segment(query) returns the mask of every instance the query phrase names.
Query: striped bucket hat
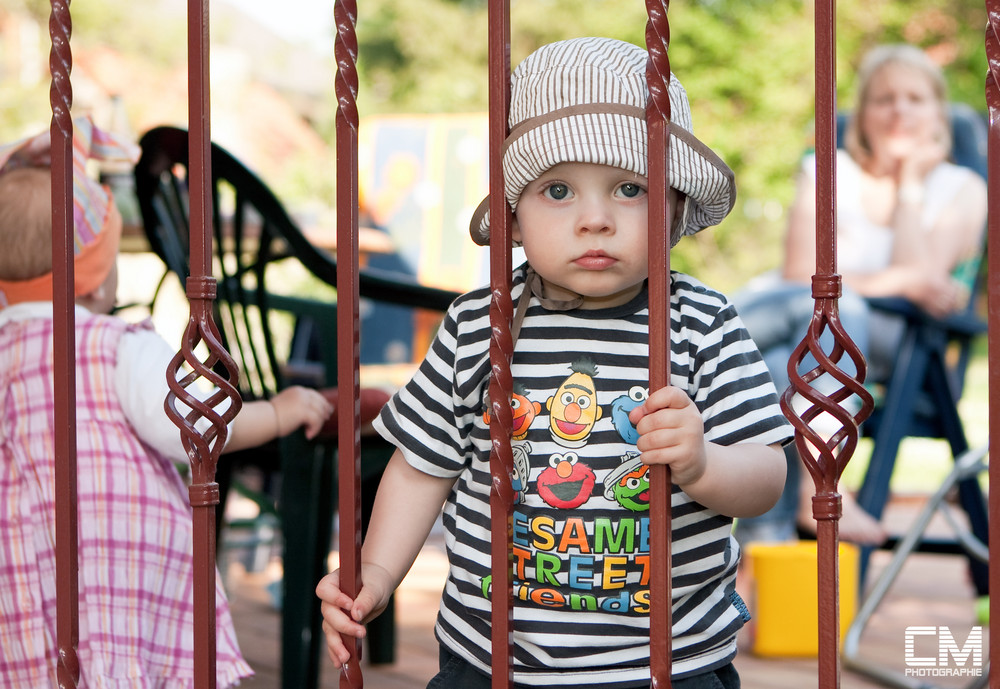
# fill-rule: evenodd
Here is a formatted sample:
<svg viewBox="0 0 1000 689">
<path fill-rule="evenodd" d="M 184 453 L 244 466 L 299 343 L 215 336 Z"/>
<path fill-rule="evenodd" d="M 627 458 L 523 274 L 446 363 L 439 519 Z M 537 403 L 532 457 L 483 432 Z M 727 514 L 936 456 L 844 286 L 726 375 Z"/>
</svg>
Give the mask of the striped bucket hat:
<svg viewBox="0 0 1000 689">
<path fill-rule="evenodd" d="M 635 45 L 610 38 L 589 37 L 566 40 L 545 45 L 527 57 L 511 75 L 510 132 L 504 143 L 503 162 L 505 197 L 514 211 L 525 186 L 552 167 L 563 162 L 601 163 L 647 176 L 646 78 L 647 51 Z M 733 172 L 712 150 L 693 136 L 687 92 L 672 73 L 668 89 L 671 111 L 669 185 L 686 195 L 684 227 L 672 237 L 672 245 L 681 237 L 722 222 L 735 203 L 736 192 Z M 477 245 L 489 244 L 488 197 L 478 206 L 470 224 L 470 234 Z"/>
</svg>

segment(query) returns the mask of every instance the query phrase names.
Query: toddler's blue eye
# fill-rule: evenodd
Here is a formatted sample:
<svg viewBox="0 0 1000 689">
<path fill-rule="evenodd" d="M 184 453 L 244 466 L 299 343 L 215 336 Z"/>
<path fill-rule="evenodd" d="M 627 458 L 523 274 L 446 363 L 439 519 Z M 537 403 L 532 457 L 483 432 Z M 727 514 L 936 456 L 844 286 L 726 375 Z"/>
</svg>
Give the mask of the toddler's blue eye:
<svg viewBox="0 0 1000 689">
<path fill-rule="evenodd" d="M 561 200 L 567 197 L 569 192 L 568 187 L 564 184 L 552 184 L 546 189 L 546 193 L 552 198 L 556 200 Z"/>
<path fill-rule="evenodd" d="M 630 183 L 625 183 L 620 186 L 620 191 L 622 195 L 628 198 L 633 198 L 639 196 L 642 192 L 642 188 L 638 184 Z"/>
</svg>

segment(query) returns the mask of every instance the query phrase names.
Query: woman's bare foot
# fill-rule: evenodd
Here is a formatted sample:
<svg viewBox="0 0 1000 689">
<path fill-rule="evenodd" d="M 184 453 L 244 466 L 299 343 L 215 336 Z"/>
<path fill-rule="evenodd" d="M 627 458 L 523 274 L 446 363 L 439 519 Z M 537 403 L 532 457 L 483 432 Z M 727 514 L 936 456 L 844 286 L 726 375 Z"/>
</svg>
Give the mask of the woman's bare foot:
<svg viewBox="0 0 1000 689">
<path fill-rule="evenodd" d="M 839 521 L 838 528 L 840 540 L 860 545 L 876 546 L 881 544 L 887 539 L 888 535 L 878 520 L 864 510 L 849 493 L 842 493 L 842 515 Z M 801 490 L 797 524 L 800 528 L 811 534 L 816 534 L 817 529 L 815 520 L 812 514 L 812 498 L 814 487 L 810 484 L 806 487 L 805 482 Z"/>
</svg>

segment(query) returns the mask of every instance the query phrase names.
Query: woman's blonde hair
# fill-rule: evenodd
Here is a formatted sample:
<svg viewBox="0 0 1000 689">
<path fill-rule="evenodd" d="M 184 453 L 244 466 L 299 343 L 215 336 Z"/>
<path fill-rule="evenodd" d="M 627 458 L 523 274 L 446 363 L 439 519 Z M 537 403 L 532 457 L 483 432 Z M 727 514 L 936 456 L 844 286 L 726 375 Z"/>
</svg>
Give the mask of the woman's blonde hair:
<svg viewBox="0 0 1000 689">
<path fill-rule="evenodd" d="M 868 101 L 868 94 L 873 77 L 884 67 L 891 64 L 902 65 L 913 68 L 923 74 L 930 84 L 938 104 L 943 124 L 944 143 L 950 153 L 952 143 L 950 129 L 948 125 L 948 96 L 947 85 L 941 68 L 922 50 L 909 44 L 889 44 L 875 47 L 866 54 L 859 68 L 856 95 L 856 103 L 846 129 L 844 146 L 853 159 L 863 164 L 873 155 L 870 145 L 861 129 L 860 122 L 862 113 Z"/>
</svg>

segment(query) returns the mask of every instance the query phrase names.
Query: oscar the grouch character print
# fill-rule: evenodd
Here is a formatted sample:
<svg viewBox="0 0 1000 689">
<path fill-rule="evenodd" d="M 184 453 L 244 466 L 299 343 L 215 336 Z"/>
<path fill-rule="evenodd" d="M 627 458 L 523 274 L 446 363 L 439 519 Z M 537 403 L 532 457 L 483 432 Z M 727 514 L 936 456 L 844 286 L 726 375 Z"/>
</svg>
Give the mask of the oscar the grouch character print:
<svg viewBox="0 0 1000 689">
<path fill-rule="evenodd" d="M 604 481 L 604 496 L 610 500 L 614 500 L 623 507 L 634 512 L 649 511 L 650 493 L 648 471 L 648 467 L 641 462 L 638 452 L 630 452 L 623 456 L 621 465 L 607 476 Z"/>
</svg>

